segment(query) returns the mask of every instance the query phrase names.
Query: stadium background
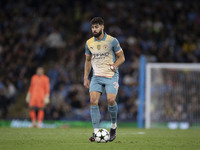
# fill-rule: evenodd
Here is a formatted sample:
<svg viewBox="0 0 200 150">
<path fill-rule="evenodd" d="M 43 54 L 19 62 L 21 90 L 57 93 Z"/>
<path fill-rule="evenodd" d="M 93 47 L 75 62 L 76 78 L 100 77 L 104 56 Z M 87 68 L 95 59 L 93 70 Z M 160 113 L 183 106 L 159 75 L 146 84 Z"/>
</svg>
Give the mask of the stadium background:
<svg viewBox="0 0 200 150">
<path fill-rule="evenodd" d="M 90 120 L 88 91 L 83 87 L 84 47 L 86 40 L 91 36 L 89 20 L 96 16 L 102 16 L 105 21 L 105 31 L 109 34 L 115 36 L 119 41 L 125 53 L 126 61 L 120 68 L 120 88 L 118 97 L 119 111 L 119 121 L 129 121 L 136 122 L 138 109 L 139 60 L 141 55 L 145 56 L 148 62 L 178 62 L 197 63 L 200 59 L 200 11 L 198 7 L 200 2 L 196 0 L 169 1 L 165 0 L 161 1 L 155 0 L 150 1 L 140 0 L 109 1 L 103 0 L 99 1 L 95 0 L 87 1 L 59 0 L 55 1 L 51 0 L 29 0 L 25 1 L 15 0 L 1 0 L 0 3 L 0 101 L 0 119 L 8 120 L 13 119 L 28 119 L 28 109 L 25 103 L 25 95 L 30 82 L 30 78 L 34 74 L 37 67 L 41 65 L 44 66 L 47 74 L 50 78 L 51 84 L 51 102 L 47 107 L 45 113 L 45 120 L 81 120 L 86 121 Z M 102 120 L 109 120 L 107 108 L 106 98 L 104 94 L 100 101 Z"/>
</svg>

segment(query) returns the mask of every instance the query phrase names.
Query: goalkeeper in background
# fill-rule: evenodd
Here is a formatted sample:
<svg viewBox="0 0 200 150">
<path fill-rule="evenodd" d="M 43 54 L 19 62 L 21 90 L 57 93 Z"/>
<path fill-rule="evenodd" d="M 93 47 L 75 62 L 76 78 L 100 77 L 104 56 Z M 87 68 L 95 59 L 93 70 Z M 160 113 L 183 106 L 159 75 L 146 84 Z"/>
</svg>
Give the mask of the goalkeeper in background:
<svg viewBox="0 0 200 150">
<path fill-rule="evenodd" d="M 40 128 L 42 127 L 42 123 L 44 116 L 44 109 L 45 105 L 49 103 L 50 86 L 49 79 L 45 74 L 44 76 L 44 70 L 42 67 L 38 67 L 35 75 L 32 76 L 30 86 L 26 97 L 26 101 L 29 105 L 30 111 L 30 117 L 32 121 L 32 123 L 31 127 L 35 127 Z M 36 110 L 38 110 L 37 117 L 36 114 Z"/>
<path fill-rule="evenodd" d="M 85 54 L 86 56 L 84 72 L 84 86 L 89 89 L 90 94 L 90 98 L 91 108 L 90 107 L 91 118 L 94 130 L 93 136 L 88 140 L 95 141 L 94 137 L 94 133 L 98 131 L 100 120 L 100 113 L 98 103 L 101 95 L 105 90 L 107 95 L 108 107 L 108 111 L 110 115 L 111 119 L 110 141 L 114 140 L 116 136 L 117 122 L 117 117 L 118 107 L 116 102 L 115 102 L 118 91 L 118 87 L 119 87 L 118 83 L 119 75 L 118 68 L 125 60 L 124 54 L 122 49 L 117 39 L 109 35 L 104 32 L 104 21 L 101 17 L 96 17 L 91 20 L 91 28 L 93 37 L 87 40 L 85 47 Z M 93 76 L 90 83 L 88 77 L 91 70 L 91 66 L 93 69 Z"/>
</svg>

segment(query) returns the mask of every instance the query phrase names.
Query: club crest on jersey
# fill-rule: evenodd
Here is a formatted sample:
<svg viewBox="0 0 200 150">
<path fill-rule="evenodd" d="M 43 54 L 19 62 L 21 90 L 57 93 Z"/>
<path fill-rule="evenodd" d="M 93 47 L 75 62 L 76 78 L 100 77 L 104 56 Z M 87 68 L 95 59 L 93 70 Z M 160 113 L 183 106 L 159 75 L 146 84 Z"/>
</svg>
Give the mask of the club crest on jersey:
<svg viewBox="0 0 200 150">
<path fill-rule="evenodd" d="M 108 45 L 104 45 L 103 47 L 105 51 L 106 50 L 108 49 Z"/>
<path fill-rule="evenodd" d="M 97 49 L 100 50 L 101 49 L 101 45 L 97 45 Z"/>
</svg>

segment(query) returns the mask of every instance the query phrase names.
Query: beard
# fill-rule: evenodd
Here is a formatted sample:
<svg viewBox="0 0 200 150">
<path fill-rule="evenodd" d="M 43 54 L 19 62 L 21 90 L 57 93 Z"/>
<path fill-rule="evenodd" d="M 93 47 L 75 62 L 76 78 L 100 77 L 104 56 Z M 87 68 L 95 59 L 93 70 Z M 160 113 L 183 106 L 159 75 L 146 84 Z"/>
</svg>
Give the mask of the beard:
<svg viewBox="0 0 200 150">
<path fill-rule="evenodd" d="M 102 30 L 101 30 L 97 33 L 92 33 L 95 38 L 99 37 L 102 33 Z"/>
</svg>

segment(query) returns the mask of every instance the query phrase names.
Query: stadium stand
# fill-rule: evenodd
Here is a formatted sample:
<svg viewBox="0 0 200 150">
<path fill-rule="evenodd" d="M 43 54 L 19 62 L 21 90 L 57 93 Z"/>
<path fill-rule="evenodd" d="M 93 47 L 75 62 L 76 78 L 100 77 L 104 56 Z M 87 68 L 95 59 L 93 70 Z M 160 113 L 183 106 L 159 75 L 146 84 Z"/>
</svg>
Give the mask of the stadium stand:
<svg viewBox="0 0 200 150">
<path fill-rule="evenodd" d="M 196 0 L 187 1 L 185 0 L 164 1 L 154 0 L 150 1 L 140 0 L 109 1 L 103 0 L 99 1 L 93 0 L 87 1 L 59 0 L 55 1 L 49 0 L 30 0 L 26 1 L 14 0 L 0 0 L 0 88 L 0 118 L 8 118 L 7 114 L 18 105 L 21 110 L 25 109 L 25 101 L 22 95 L 27 92 L 30 78 L 35 72 L 36 68 L 41 65 L 45 67 L 47 73 L 50 78 L 51 86 L 51 104 L 46 107 L 46 119 L 53 120 L 90 120 L 89 107 L 89 97 L 87 89 L 84 88 L 82 83 L 84 62 L 85 57 L 84 53 L 84 45 L 86 41 L 91 35 L 89 22 L 92 17 L 97 16 L 101 16 L 105 19 L 106 32 L 116 37 L 120 42 L 125 54 L 126 61 L 120 68 L 120 88 L 118 97 L 119 109 L 119 120 L 136 120 L 137 114 L 138 94 L 138 80 L 139 74 L 138 70 L 139 64 L 139 57 L 144 54 L 149 62 L 190 62 L 192 63 L 200 61 L 200 11 L 198 7 L 200 2 Z M 102 118 L 106 120 L 110 117 L 107 112 L 107 106 L 104 95 L 100 103 L 101 107 Z M 22 117 L 26 116 L 18 111 L 18 117 Z M 14 116 L 8 115 L 12 118 Z"/>
</svg>

